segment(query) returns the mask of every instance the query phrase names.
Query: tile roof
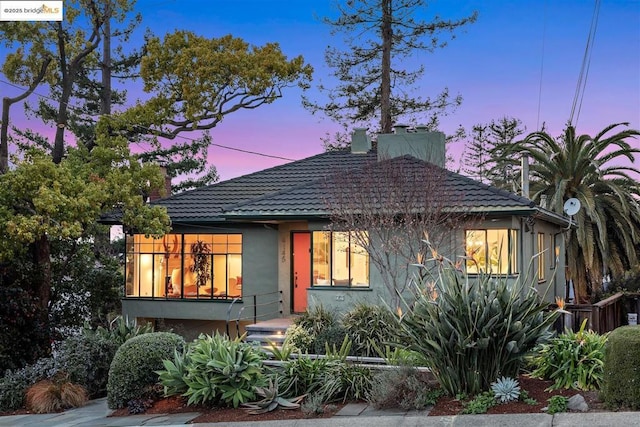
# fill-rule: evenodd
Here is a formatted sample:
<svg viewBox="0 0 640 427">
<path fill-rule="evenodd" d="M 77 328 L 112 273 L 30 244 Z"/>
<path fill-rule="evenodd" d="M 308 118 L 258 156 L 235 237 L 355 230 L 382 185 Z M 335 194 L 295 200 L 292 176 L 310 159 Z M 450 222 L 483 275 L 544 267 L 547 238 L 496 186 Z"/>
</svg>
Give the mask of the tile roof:
<svg viewBox="0 0 640 427">
<path fill-rule="evenodd" d="M 325 217 L 329 214 L 326 203 L 328 188 L 337 174 L 358 171 L 376 164 L 377 155 L 373 150 L 366 154 L 352 154 L 349 150 L 328 152 L 175 195 L 152 203 L 166 207 L 173 223 L 198 223 L 231 220 L 267 220 L 271 219 Z M 442 173 L 443 185 L 454 200 L 451 204 L 471 212 L 487 214 L 499 213 L 510 214 L 519 213 L 523 215 L 538 214 L 559 225 L 568 225 L 567 219 L 537 206 L 531 200 L 497 188 L 483 184 L 465 176 L 431 165 Z M 390 160 L 401 164 L 408 170 L 423 168 L 428 164 L 409 155 Z"/>
</svg>

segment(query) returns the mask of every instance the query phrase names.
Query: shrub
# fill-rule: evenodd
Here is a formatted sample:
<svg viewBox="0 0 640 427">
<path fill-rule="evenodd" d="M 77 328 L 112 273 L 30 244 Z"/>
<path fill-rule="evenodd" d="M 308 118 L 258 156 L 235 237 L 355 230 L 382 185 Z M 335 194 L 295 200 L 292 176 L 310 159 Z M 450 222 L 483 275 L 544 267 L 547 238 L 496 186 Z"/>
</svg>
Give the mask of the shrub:
<svg viewBox="0 0 640 427">
<path fill-rule="evenodd" d="M 338 319 L 334 313 L 326 309 L 320 304 L 308 309 L 297 318 L 294 320 L 294 324 L 304 328 L 314 337 L 318 335 L 322 331 L 327 328 L 336 324 Z"/>
<path fill-rule="evenodd" d="M 26 405 L 29 410 L 39 414 L 57 412 L 69 408 L 73 408 L 83 406 L 88 400 L 88 396 L 85 388 L 80 385 L 72 383 L 66 380 L 43 380 L 29 387 L 26 393 Z"/>
<path fill-rule="evenodd" d="M 599 390 L 602 385 L 604 360 L 604 351 L 608 335 L 601 335 L 592 331 L 585 331 L 587 319 L 585 318 L 578 333 L 568 330 L 564 333 L 552 339 L 548 343 L 542 344 L 535 349 L 535 354 L 531 359 L 531 363 L 534 368 L 530 375 L 536 378 L 541 378 L 555 381 L 550 389 L 567 388 L 574 388 L 582 390 Z"/>
<path fill-rule="evenodd" d="M 179 358 L 174 358 L 174 364 L 175 368 L 170 375 L 169 370 L 159 371 L 162 382 L 169 391 L 172 386 L 176 393 L 180 392 L 183 386 L 179 384 L 177 377 L 180 371 L 187 374 L 182 377 L 187 388 L 183 395 L 188 398 L 188 404 L 215 404 L 219 402 L 236 407 L 255 398 L 255 387 L 263 385 L 262 361 L 264 354 L 261 350 L 241 341 L 241 337 L 232 340 L 217 333 L 213 336 L 202 335 L 190 345 L 188 352 L 181 362 Z"/>
<path fill-rule="evenodd" d="M 305 394 L 313 395 L 319 391 L 327 377 L 327 373 L 331 370 L 334 365 L 341 362 L 336 360 L 324 359 L 312 359 L 307 355 L 286 362 L 282 368 L 278 370 L 278 385 L 280 390 L 286 391 L 285 397 L 293 397 Z"/>
<path fill-rule="evenodd" d="M 491 384 L 491 389 L 496 399 L 500 401 L 500 403 L 506 403 L 512 401 L 518 400 L 521 393 L 521 389 L 519 385 L 518 380 L 508 377 L 502 377 L 496 381 Z"/>
<path fill-rule="evenodd" d="M 371 390 L 373 385 L 371 369 L 366 367 L 354 365 L 342 361 L 330 365 L 330 369 L 326 373 L 323 383 L 319 390 L 320 395 L 324 397 L 325 402 L 340 400 L 344 403 L 348 400 L 364 400 L 366 396 Z"/>
<path fill-rule="evenodd" d="M 298 353 L 307 353 L 312 350 L 312 346 L 314 341 L 314 338 L 308 329 L 300 325 L 292 324 L 286 331 L 285 337 L 285 341 L 284 345 L 291 346 L 293 352 Z"/>
<path fill-rule="evenodd" d="M 604 355 L 604 370 L 601 394 L 604 402 L 610 407 L 616 408 L 621 407 L 626 407 L 636 410 L 640 408 L 640 326 L 623 326 L 612 331 L 609 336 Z"/>
<path fill-rule="evenodd" d="M 38 360 L 35 364 L 29 365 L 21 369 L 13 371 L 6 371 L 4 376 L 0 381 L 0 411 L 8 411 L 23 408 L 25 404 L 25 394 L 27 389 L 38 381 L 53 377 L 56 372 L 55 364 L 53 358 L 43 358 Z"/>
<path fill-rule="evenodd" d="M 486 413 L 488 409 L 496 405 L 497 401 L 495 396 L 493 392 L 486 391 L 479 394 L 473 399 L 469 401 L 464 404 L 463 414 L 481 414 Z"/>
<path fill-rule="evenodd" d="M 96 329 L 94 333 L 99 336 L 115 343 L 118 347 L 131 338 L 144 334 L 154 332 L 154 329 L 152 324 L 148 322 L 143 325 L 138 325 L 135 320 L 131 321 L 127 318 L 119 316 L 111 322 L 107 328 L 100 326 Z"/>
<path fill-rule="evenodd" d="M 556 395 L 548 399 L 547 413 L 554 414 L 568 411 L 568 398 L 560 395 Z"/>
<path fill-rule="evenodd" d="M 343 326 L 339 324 L 334 324 L 319 332 L 315 337 L 313 344 L 313 349 L 315 354 L 327 354 L 327 348 L 331 349 L 334 348 L 339 348 L 347 336 L 347 332 Z M 353 355 L 351 349 L 348 354 Z"/>
<path fill-rule="evenodd" d="M 184 339 L 178 335 L 167 332 L 154 332 L 133 337 L 124 343 L 117 351 L 110 367 L 107 388 L 107 399 L 109 408 L 115 409 L 124 407 L 128 401 L 138 398 L 144 393 L 146 388 L 158 382 L 158 376 L 156 372 L 162 369 L 164 359 L 169 359 L 173 356 L 175 351 L 182 351 L 185 344 Z"/>
<path fill-rule="evenodd" d="M 442 389 L 438 387 L 428 374 L 420 372 L 414 368 L 408 366 L 404 366 L 394 369 L 384 370 L 374 375 L 372 379 L 372 386 L 366 396 L 366 400 L 377 409 L 383 409 L 399 407 L 405 410 L 421 410 L 426 408 L 427 406 L 435 404 L 436 400 L 444 393 Z"/>
<path fill-rule="evenodd" d="M 396 333 L 398 329 L 399 321 L 396 315 L 386 307 L 382 306 L 358 303 L 355 307 L 344 315 L 341 321 L 347 333 L 350 337 L 353 343 L 354 356 L 372 357 L 377 355 L 375 346 L 382 344 L 392 343 L 397 340 Z"/>
<path fill-rule="evenodd" d="M 119 346 L 120 345 L 107 337 L 85 330 L 81 335 L 69 337 L 63 341 L 55 357 L 58 369 L 65 372 L 71 382 L 81 385 L 87 390 L 90 398 L 106 396 L 109 368 Z"/>
<path fill-rule="evenodd" d="M 434 284 L 422 283 L 426 291 L 417 292 L 416 300 L 402 320 L 401 325 L 408 347 L 423 354 L 442 387 L 450 394 L 463 393 L 474 395 L 489 389 L 491 381 L 501 376 L 517 377 L 524 356 L 535 346 L 538 339 L 544 336 L 557 317 L 557 313 L 544 313 L 549 304 L 543 302 L 530 281 L 522 276 L 509 284 L 506 278 L 481 274 L 475 279 L 469 278 L 449 261 L 445 260 L 439 263 L 438 273 Z M 435 292 L 426 292 L 432 285 Z"/>
</svg>

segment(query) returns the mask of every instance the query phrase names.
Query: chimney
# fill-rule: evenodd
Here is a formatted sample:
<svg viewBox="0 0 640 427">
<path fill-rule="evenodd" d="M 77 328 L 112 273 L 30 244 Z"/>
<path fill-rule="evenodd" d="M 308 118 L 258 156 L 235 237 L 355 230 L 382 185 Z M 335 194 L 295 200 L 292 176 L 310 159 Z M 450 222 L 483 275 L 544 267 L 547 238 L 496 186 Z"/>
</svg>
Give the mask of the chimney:
<svg viewBox="0 0 640 427">
<path fill-rule="evenodd" d="M 354 131 L 352 135 L 351 146 L 351 152 L 354 154 L 365 154 L 369 152 L 372 148 L 371 141 L 369 137 L 366 132 L 368 128 L 354 128 Z"/>
<path fill-rule="evenodd" d="M 378 135 L 378 159 L 381 160 L 409 155 L 424 161 L 429 162 L 441 167 L 445 167 L 446 156 L 445 149 L 445 137 L 444 133 L 437 131 L 427 131 L 427 126 L 416 126 L 413 132 L 409 131 L 408 126 L 399 124 L 394 127 L 394 134 L 382 134 Z"/>
<path fill-rule="evenodd" d="M 165 197 L 169 197 L 171 194 L 171 177 L 168 175 L 166 167 L 160 165 L 160 171 L 164 178 L 164 186 L 165 194 L 166 195 L 162 196 L 159 189 L 154 189 L 149 196 L 149 201 L 157 200 Z"/>
<path fill-rule="evenodd" d="M 529 190 L 529 162 L 527 154 L 523 154 L 521 161 L 521 171 L 522 193 L 522 197 L 529 199 L 530 195 Z"/>
</svg>

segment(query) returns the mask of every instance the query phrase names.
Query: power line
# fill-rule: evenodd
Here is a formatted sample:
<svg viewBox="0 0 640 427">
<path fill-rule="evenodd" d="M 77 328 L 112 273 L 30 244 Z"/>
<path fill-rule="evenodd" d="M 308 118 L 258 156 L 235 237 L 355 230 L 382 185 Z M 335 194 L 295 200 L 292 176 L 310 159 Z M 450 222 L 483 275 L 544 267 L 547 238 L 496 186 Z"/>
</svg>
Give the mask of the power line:
<svg viewBox="0 0 640 427">
<path fill-rule="evenodd" d="M 577 123 L 582 105 L 590 63 L 592 50 L 593 45 L 597 28 L 597 24 L 599 15 L 600 0 L 595 0 L 595 4 L 587 41 L 583 58 L 583 60 L 577 84 L 571 111 L 569 122 L 570 125 L 574 125 L 574 117 L 577 106 L 578 110 L 575 122 Z"/>
<path fill-rule="evenodd" d="M 251 150 L 248 150 L 210 142 L 209 144 L 216 147 L 238 152 L 255 155 L 263 157 L 289 161 L 294 161 L 297 160 L 281 156 L 263 153 Z M 24 88 L 20 86 L 0 78 L 0 82 L 20 90 L 24 90 Z M 33 93 L 41 98 L 56 102 L 60 102 L 59 101 L 49 96 L 34 91 Z M 136 127 L 146 132 L 151 135 L 152 135 L 158 132 L 146 127 L 137 124 Z M 82 110 L 67 103 L 67 109 L 80 113 L 84 112 Z M 176 135 L 176 137 L 192 142 L 196 142 L 196 139 L 181 135 Z M 139 143 L 134 141 L 135 144 L 142 148 Z"/>
</svg>

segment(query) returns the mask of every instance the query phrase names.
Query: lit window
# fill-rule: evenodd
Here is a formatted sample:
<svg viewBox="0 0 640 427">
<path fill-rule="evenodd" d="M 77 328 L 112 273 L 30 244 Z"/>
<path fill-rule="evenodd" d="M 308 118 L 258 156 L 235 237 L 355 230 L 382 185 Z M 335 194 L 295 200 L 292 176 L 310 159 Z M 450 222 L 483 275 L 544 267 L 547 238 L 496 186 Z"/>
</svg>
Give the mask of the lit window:
<svg viewBox="0 0 640 427">
<path fill-rule="evenodd" d="M 126 277 L 126 297 L 132 297 L 209 299 L 216 298 L 233 298 L 241 295 L 242 287 L 242 234 L 169 234 L 160 239 L 148 238 L 142 235 L 127 236 Z"/>
<path fill-rule="evenodd" d="M 468 274 L 477 274 L 481 272 L 493 274 L 513 274 L 517 273 L 517 230 L 501 229 L 488 229 L 486 230 L 467 230 L 465 243 L 467 258 L 466 266 Z"/>
<path fill-rule="evenodd" d="M 538 281 L 545 281 L 545 272 L 546 264 L 545 260 L 548 255 L 545 250 L 545 235 L 542 233 L 538 233 L 537 239 L 538 257 L 537 256 L 538 264 Z"/>
<path fill-rule="evenodd" d="M 365 249 L 357 243 L 354 234 L 347 232 L 313 232 L 313 286 L 342 286 L 369 287 L 369 256 Z"/>
</svg>

